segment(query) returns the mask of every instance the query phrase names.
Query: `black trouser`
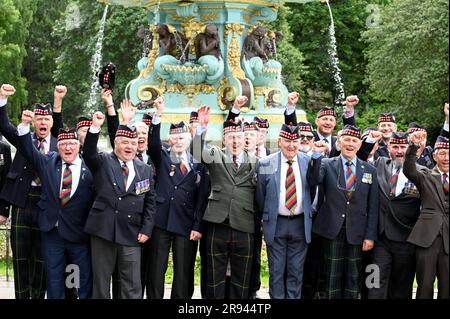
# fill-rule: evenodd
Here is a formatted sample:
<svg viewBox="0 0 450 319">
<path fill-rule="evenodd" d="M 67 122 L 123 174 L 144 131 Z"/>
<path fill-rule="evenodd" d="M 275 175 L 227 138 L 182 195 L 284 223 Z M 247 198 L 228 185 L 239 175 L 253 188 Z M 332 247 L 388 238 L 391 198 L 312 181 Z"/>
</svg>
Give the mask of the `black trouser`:
<svg viewBox="0 0 450 319">
<path fill-rule="evenodd" d="M 142 291 L 143 298 L 145 293 L 148 298 L 149 292 L 149 276 L 150 256 L 150 252 L 151 248 L 150 244 L 151 240 L 148 240 L 148 241 L 141 245 L 141 273 Z"/>
<path fill-rule="evenodd" d="M 198 241 L 191 241 L 192 243 L 192 255 L 189 273 L 190 277 L 189 276 L 188 287 L 188 297 L 190 300 L 193 296 L 195 287 L 195 266 L 198 248 L 199 244 L 198 245 Z"/>
<path fill-rule="evenodd" d="M 321 282 L 321 275 L 323 272 L 324 266 L 322 237 L 312 232 L 312 238 L 308 248 L 307 254 L 304 266 L 303 282 L 302 295 L 302 299 L 314 299 L 319 292 L 321 291 L 320 288 L 324 291 L 324 287 L 319 287 L 322 285 L 323 286 L 324 279 L 323 277 Z"/>
<path fill-rule="evenodd" d="M 174 275 L 172 284 L 171 299 L 190 299 L 190 280 L 193 279 L 192 257 L 194 251 L 193 246 L 198 243 L 191 241 L 188 237 L 182 236 L 156 227 L 153 229 L 151 242 L 149 270 L 147 275 L 149 279 L 148 298 L 155 299 L 163 299 L 164 295 L 164 287 L 165 275 L 167 268 L 170 248 L 172 248 L 173 262 L 173 271 Z"/>
<path fill-rule="evenodd" d="M 263 234 L 261 230 L 261 224 L 255 221 L 254 245 L 254 255 L 252 267 L 249 294 L 249 298 L 255 298 L 257 292 L 261 286 L 261 260 L 262 240 Z"/>
<path fill-rule="evenodd" d="M 372 264 L 377 265 L 379 270 L 379 288 L 368 288 L 368 299 L 411 299 L 415 272 L 415 246 L 407 242 L 397 242 L 387 239 L 383 234 L 373 248 L 372 260 Z"/>
<path fill-rule="evenodd" d="M 13 256 L 14 284 L 15 294 L 15 299 L 44 299 L 46 290 L 46 285 L 44 261 L 42 254 L 41 243 L 41 234 L 37 220 L 37 203 L 40 199 L 40 187 L 32 187 L 27 198 L 27 204 L 25 208 L 12 207 L 11 230 L 11 245 Z"/>
<path fill-rule="evenodd" d="M 213 299 L 224 299 L 225 295 L 225 280 L 228 262 L 229 259 L 231 270 L 229 299 L 247 299 L 248 295 L 252 265 L 254 243 L 253 234 L 239 231 L 231 228 L 229 225 L 221 224 L 207 223 L 207 243 L 208 265 L 207 270 L 208 282 L 207 297 Z"/>
<path fill-rule="evenodd" d="M 207 258 L 208 260 L 207 253 L 207 236 L 206 227 L 205 227 L 202 234 L 202 239 L 201 237 L 199 248 L 201 264 L 200 276 L 200 280 L 201 296 L 203 299 L 207 297 Z"/>
</svg>

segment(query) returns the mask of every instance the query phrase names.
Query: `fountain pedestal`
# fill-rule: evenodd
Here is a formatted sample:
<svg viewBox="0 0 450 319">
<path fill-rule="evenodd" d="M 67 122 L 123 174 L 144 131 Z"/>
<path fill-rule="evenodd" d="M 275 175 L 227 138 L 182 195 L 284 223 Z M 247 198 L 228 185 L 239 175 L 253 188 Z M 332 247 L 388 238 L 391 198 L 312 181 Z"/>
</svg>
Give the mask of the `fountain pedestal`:
<svg viewBox="0 0 450 319">
<path fill-rule="evenodd" d="M 138 62 L 139 76 L 129 82 L 125 94 L 138 108 L 138 119 L 150 108 L 153 101 L 159 96 L 164 95 L 166 108 L 162 121 L 163 134 L 167 133 L 169 123 L 189 120 L 189 113 L 203 105 L 211 106 L 210 126 L 208 133 L 208 138 L 215 141 L 221 141 L 223 121 L 236 96 L 243 95 L 248 96 L 249 102 L 242 110 L 243 117 L 250 122 L 256 116 L 268 119 L 272 128 L 268 137 L 271 141 L 278 137 L 278 129 L 284 120 L 283 113 L 287 100 L 288 92 L 281 78 L 281 64 L 274 59 L 269 59 L 265 62 L 241 58 L 245 39 L 258 25 L 276 20 L 279 1 L 260 0 L 248 1 L 239 0 L 219 1 L 186 1 L 164 0 L 157 1 L 145 0 L 99 0 L 97 1 L 114 5 L 138 6 L 148 11 L 148 19 L 153 37 L 152 48 L 148 56 L 143 58 Z M 174 57 L 164 55 L 163 49 L 159 47 L 157 28 L 161 24 L 168 25 L 173 34 L 182 33 L 191 46 L 186 55 L 188 62 L 184 64 Z M 194 45 L 196 36 L 204 31 L 207 24 L 217 25 L 220 42 L 221 60 L 211 56 L 204 56 L 197 61 L 195 54 Z M 297 111 L 299 120 L 307 120 L 304 111 Z"/>
</svg>

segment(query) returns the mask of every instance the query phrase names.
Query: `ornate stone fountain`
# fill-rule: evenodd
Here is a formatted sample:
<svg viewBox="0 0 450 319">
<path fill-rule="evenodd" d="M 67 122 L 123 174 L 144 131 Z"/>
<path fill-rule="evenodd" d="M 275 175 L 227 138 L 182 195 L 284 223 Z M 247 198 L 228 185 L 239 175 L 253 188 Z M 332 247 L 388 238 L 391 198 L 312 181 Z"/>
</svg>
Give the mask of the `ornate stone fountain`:
<svg viewBox="0 0 450 319">
<path fill-rule="evenodd" d="M 145 55 L 138 63 L 139 75 L 128 83 L 125 94 L 138 108 L 138 118 L 152 106 L 152 102 L 162 94 L 165 98 L 166 109 L 163 119 L 163 131 L 167 131 L 169 123 L 183 121 L 188 122 L 190 112 L 203 105 L 209 105 L 211 109 L 211 127 L 208 131 L 208 138 L 217 141 L 221 139 L 221 125 L 236 96 L 241 95 L 247 96 L 249 101 L 242 110 L 245 120 L 252 120 L 255 115 L 269 119 L 272 128 L 269 139 L 277 139 L 277 128 L 283 121 L 283 111 L 287 101 L 288 92 L 281 78 L 282 65 L 277 61 L 276 43 L 281 39 L 282 34 L 264 27 L 265 23 L 276 20 L 280 1 L 264 0 L 245 1 L 241 0 L 215 1 L 201 0 L 197 1 L 155 0 L 97 0 L 111 5 L 138 6 L 148 11 L 148 29 L 141 32 L 147 47 L 144 51 Z M 306 117 L 303 111 L 298 111 L 299 118 L 304 121 Z"/>
</svg>

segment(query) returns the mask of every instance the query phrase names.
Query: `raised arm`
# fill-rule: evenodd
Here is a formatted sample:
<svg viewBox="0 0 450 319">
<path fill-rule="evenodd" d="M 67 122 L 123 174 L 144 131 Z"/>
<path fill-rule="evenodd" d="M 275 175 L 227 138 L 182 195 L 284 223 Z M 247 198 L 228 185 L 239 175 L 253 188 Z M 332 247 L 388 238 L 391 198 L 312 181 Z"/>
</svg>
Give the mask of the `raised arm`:
<svg viewBox="0 0 450 319">
<path fill-rule="evenodd" d="M 67 93 L 67 89 L 66 86 L 59 85 L 55 87 L 54 94 L 53 115 L 52 114 L 53 120 L 53 125 L 51 129 L 51 135 L 56 138 L 61 127 L 62 128 L 63 128 L 62 107 L 62 103 L 64 98 Z"/>
<path fill-rule="evenodd" d="M 444 107 L 444 111 L 445 121 L 442 129 L 440 135 L 447 138 L 450 138 L 449 129 L 449 103 L 447 102 L 445 102 Z"/>
<path fill-rule="evenodd" d="M 148 153 L 155 167 L 159 167 L 161 162 L 162 150 L 162 144 L 160 136 L 161 122 L 161 117 L 164 110 L 164 101 L 163 97 L 159 97 L 154 101 L 154 105 L 156 109 L 156 112 L 153 117 L 151 126 L 149 130 L 148 147 Z"/>
<path fill-rule="evenodd" d="M 241 107 L 242 107 L 247 103 L 248 99 L 247 97 L 243 96 L 237 96 L 235 100 L 233 106 L 229 111 L 226 121 L 235 121 L 236 118 L 240 115 Z"/>
<path fill-rule="evenodd" d="M 284 114 L 284 124 L 294 126 L 298 125 L 298 123 L 296 113 L 296 103 L 298 102 L 299 96 L 300 96 L 298 92 L 290 92 L 288 96 L 288 104 L 286 107 Z"/>
<path fill-rule="evenodd" d="M 17 128 L 11 123 L 7 113 L 7 102 L 8 98 L 14 94 L 16 90 L 12 85 L 7 84 L 3 84 L 0 88 L 0 132 L 5 138 L 9 143 L 16 147 L 17 147 Z"/>
<path fill-rule="evenodd" d="M 97 150 L 97 145 L 100 133 L 101 127 L 106 117 L 100 112 L 98 111 L 94 113 L 93 118 L 92 124 L 87 133 L 84 145 L 83 146 L 83 157 L 90 170 L 94 173 L 101 164 L 100 157 Z"/>
<path fill-rule="evenodd" d="M 106 116 L 107 122 L 107 126 L 108 134 L 111 146 L 114 150 L 114 141 L 116 132 L 119 125 L 119 119 L 115 110 L 115 109 L 112 96 L 112 91 L 109 89 L 102 89 L 101 94 L 101 98 L 105 105 L 107 111 Z"/>
<path fill-rule="evenodd" d="M 4 162 L 3 167 L 1 174 L 0 181 L 1 181 L 0 186 L 0 191 L 3 186 L 6 176 L 9 171 L 11 164 L 12 160 L 11 155 L 11 151 L 10 146 L 6 143 L 1 142 L 3 146 L 4 150 L 3 157 Z M 8 217 L 9 217 L 9 212 L 10 204 L 4 200 L 0 198 L 0 224 L 2 224 L 6 222 Z"/>
<path fill-rule="evenodd" d="M 321 154 L 325 152 L 328 148 L 324 141 L 316 141 L 313 145 L 313 154 L 311 160 L 309 164 L 307 175 L 307 179 L 310 187 L 315 187 L 319 185 L 323 182 L 325 175 L 325 168 L 322 162 L 322 156 Z"/>
<path fill-rule="evenodd" d="M 403 172 L 406 177 L 415 185 L 421 190 L 422 181 L 424 177 L 424 173 L 418 170 L 416 165 L 417 157 L 417 151 L 419 148 L 419 142 L 424 138 L 425 132 L 417 131 L 419 132 L 414 132 L 409 136 L 410 142 L 409 146 L 405 154 L 405 159 L 403 167 Z"/>
</svg>

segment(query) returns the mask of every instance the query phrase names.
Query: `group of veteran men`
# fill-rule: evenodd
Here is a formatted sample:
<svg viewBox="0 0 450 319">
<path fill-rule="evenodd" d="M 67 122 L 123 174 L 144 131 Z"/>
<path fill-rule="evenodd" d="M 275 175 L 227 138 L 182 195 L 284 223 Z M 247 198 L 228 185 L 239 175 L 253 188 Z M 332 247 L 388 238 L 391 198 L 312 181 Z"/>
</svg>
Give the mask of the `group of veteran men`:
<svg viewBox="0 0 450 319">
<path fill-rule="evenodd" d="M 4 83 L 0 89 L 0 133 L 18 150 L 12 162 L 9 144 L 0 141 L 0 223 L 6 223 L 11 210 L 11 235 L 16 299 L 112 298 L 122 299 L 163 298 L 170 251 L 172 252 L 173 272 L 171 299 L 191 299 L 194 291 L 194 272 L 198 250 L 201 258 L 201 288 L 202 298 L 257 299 L 261 281 L 261 252 L 264 238 L 268 258 L 270 299 L 354 299 L 358 298 L 389 299 L 412 299 L 414 277 L 417 282 L 417 298 L 433 298 L 434 284 L 437 276 L 438 298 L 449 298 L 448 231 L 449 188 L 449 146 L 448 101 L 444 106 L 445 124 L 433 146 L 426 146 L 427 136 L 426 128 L 412 122 L 407 132 L 398 131 L 395 116 L 391 113 L 380 113 L 377 128 L 367 128 L 363 132 L 356 126 L 355 107 L 359 102 L 358 96 L 347 96 L 342 128 L 335 137 L 336 111 L 326 106 L 317 113 L 315 125 L 297 121 L 295 107 L 300 94 L 291 92 L 284 112 L 285 122 L 280 128 L 277 149 L 267 145 L 268 121 L 257 117 L 251 122 L 243 122 L 239 109 L 248 102 L 247 97 L 237 96 L 223 125 L 222 145 L 218 146 L 206 141 L 210 109 L 206 105 L 191 113 L 189 123 L 171 123 L 168 137 L 161 137 L 161 119 L 164 115 L 164 99 L 160 97 L 154 101 L 155 112 L 144 114 L 142 121 L 133 123 L 136 110 L 128 99 L 120 104 L 121 120 L 117 115 L 110 90 L 101 90 L 107 113 L 95 112 L 91 118 L 80 117 L 75 128 L 63 128 L 62 103 L 68 88 L 57 85 L 54 94 L 54 104 L 34 104 L 33 111 L 25 110 L 17 127 L 12 124 L 7 115 L 7 99 L 16 92 L 13 86 Z M 99 152 L 97 146 L 102 126 L 105 121 L 113 152 Z M 67 266 L 76 266 L 78 276 L 75 287 L 68 285 Z M 377 276 L 367 276 L 366 269 L 375 271 Z"/>
</svg>

